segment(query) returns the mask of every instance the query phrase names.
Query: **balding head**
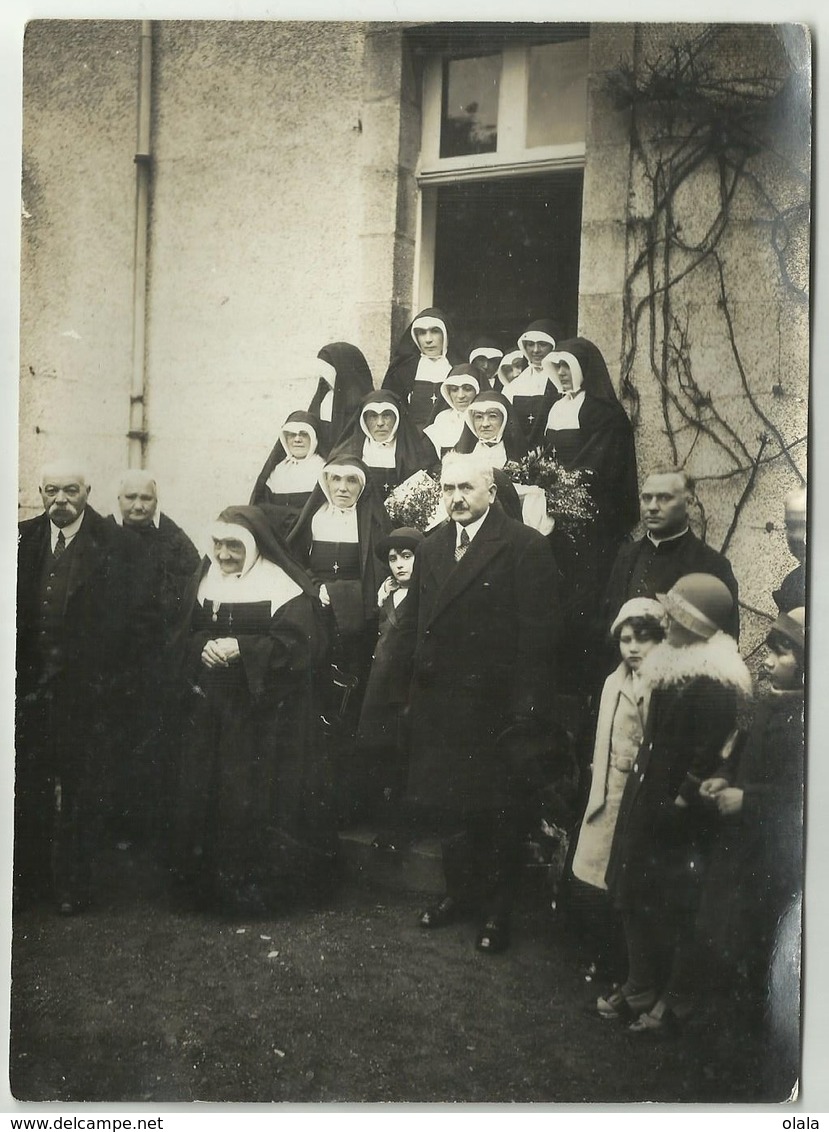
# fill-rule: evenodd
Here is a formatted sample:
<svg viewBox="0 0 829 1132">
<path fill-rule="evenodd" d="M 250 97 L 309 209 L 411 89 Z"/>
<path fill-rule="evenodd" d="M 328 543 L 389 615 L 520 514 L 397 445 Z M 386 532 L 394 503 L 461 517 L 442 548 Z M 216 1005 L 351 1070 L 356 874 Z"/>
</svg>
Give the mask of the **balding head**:
<svg viewBox="0 0 829 1132">
<path fill-rule="evenodd" d="M 39 489 L 45 511 L 52 523 L 61 528 L 69 526 L 81 515 L 87 504 L 89 494 L 91 489 L 81 461 L 69 458 L 62 458 L 45 463 L 41 469 Z"/>
<path fill-rule="evenodd" d="M 451 451 L 447 453 L 442 462 L 442 476 L 447 469 L 451 470 L 453 476 L 465 474 L 467 477 L 472 474 L 482 476 L 487 487 L 494 483 L 494 474 L 492 464 L 488 456 L 478 450 L 473 450 L 472 452 L 466 453 Z"/>
<path fill-rule="evenodd" d="M 794 490 L 785 498 L 785 527 L 787 543 L 791 552 L 802 564 L 806 557 L 807 500 L 805 486 Z"/>
<path fill-rule="evenodd" d="M 452 452 L 444 458 L 441 471 L 441 484 L 445 508 L 450 518 L 464 527 L 485 515 L 495 498 L 496 490 L 491 462 L 477 453 L 461 454 Z"/>
<path fill-rule="evenodd" d="M 58 478 L 71 479 L 75 482 L 81 483 L 88 486 L 88 476 L 85 470 L 85 464 L 81 459 L 71 457 L 61 457 L 48 461 L 40 467 L 39 487 L 43 487 L 47 478 L 51 480 Z"/>
<path fill-rule="evenodd" d="M 153 523 L 158 504 L 157 481 L 147 470 L 133 469 L 123 473 L 119 484 L 118 501 L 123 524 L 128 527 L 139 528 L 148 526 Z"/>
</svg>

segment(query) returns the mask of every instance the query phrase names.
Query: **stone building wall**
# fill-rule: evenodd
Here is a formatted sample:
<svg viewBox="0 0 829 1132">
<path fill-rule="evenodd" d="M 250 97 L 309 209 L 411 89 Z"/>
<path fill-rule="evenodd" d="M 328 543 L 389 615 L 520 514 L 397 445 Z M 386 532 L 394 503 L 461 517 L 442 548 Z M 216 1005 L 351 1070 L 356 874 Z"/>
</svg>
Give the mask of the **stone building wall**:
<svg viewBox="0 0 829 1132">
<path fill-rule="evenodd" d="M 160 476 L 165 506 L 195 537 L 221 506 L 245 499 L 283 416 L 312 396 L 309 364 L 324 343 L 345 338 L 364 349 L 379 385 L 390 349 L 411 314 L 417 228 L 420 113 L 418 83 L 402 24 L 160 21 L 153 23 L 152 160 L 146 360 L 147 462 Z M 726 540 L 748 604 L 768 612 L 770 583 L 792 566 L 780 531 L 766 532 L 767 520 L 780 521 L 782 496 L 805 470 L 806 444 L 780 451 L 805 436 L 808 387 L 808 206 L 808 127 L 793 129 L 785 109 L 808 105 L 808 42 L 798 30 L 740 25 L 721 35 L 712 53 L 714 79 L 756 85 L 758 75 L 794 76 L 795 102 L 779 101 L 757 152 L 722 145 L 699 161 L 672 196 L 670 273 L 694 257 L 678 245 L 702 242 L 722 211 L 722 188 L 742 161 L 715 251 L 671 286 L 669 307 L 640 258 L 653 212 L 653 169 L 671 142 L 653 105 L 621 103 L 612 82 L 622 66 L 641 84 L 659 62 L 701 34 L 701 26 L 597 24 L 591 30 L 579 309 L 579 332 L 599 343 L 636 421 L 640 470 L 676 454 L 699 478 L 703 508 L 695 518 L 715 547 Z M 24 186 L 21 346 L 21 503 L 24 516 L 37 510 L 36 471 L 45 456 L 70 448 L 87 456 L 96 487 L 92 502 L 107 510 L 112 477 L 127 463 L 139 23 L 40 21 L 29 25 L 24 52 Z M 725 445 L 662 404 L 664 379 L 676 394 L 680 365 L 688 365 L 699 400 L 695 419 L 710 426 L 706 395 L 721 417 L 714 430 Z M 769 438 L 745 503 L 740 504 L 763 434 Z M 749 618 L 749 641 L 757 638 L 766 622 Z M 633 342 L 631 312 L 645 301 Z"/>
<path fill-rule="evenodd" d="M 245 500 L 284 415 L 309 401 L 316 384 L 309 366 L 326 341 L 349 340 L 364 349 L 378 385 L 410 301 L 415 236 L 414 175 L 420 127 L 412 74 L 404 65 L 401 28 L 347 23 L 156 21 L 153 26 L 152 133 L 146 356 L 147 462 L 163 485 L 164 505 L 193 535 L 225 504 Z M 70 449 L 83 453 L 96 485 L 93 497 L 100 508 L 108 508 L 117 471 L 126 465 L 132 340 L 132 279 L 139 23 L 55 22 L 30 24 L 25 47 L 25 156 L 21 350 L 21 514 L 37 512 L 36 469 L 47 456 Z"/>
<path fill-rule="evenodd" d="M 693 522 L 715 548 L 727 547 L 746 605 L 742 643 L 749 650 L 765 635 L 768 619 L 751 612 L 772 613 L 772 585 L 794 566 L 781 531 L 783 498 L 806 474 L 809 361 L 808 297 L 810 136 L 808 39 L 803 29 L 750 25 L 706 30 L 705 26 L 596 25 L 591 32 L 591 64 L 580 291 L 580 332 L 598 342 L 618 375 L 626 409 L 635 415 L 640 478 L 654 464 L 679 462 L 697 476 L 700 505 Z M 619 69 L 633 76 L 642 96 L 629 105 L 617 97 Z M 655 211 L 654 200 L 669 203 Z"/>
<path fill-rule="evenodd" d="M 36 20 L 27 27 L 24 47 L 20 355 L 20 478 L 22 518 L 40 510 L 36 488 L 40 463 L 56 453 L 78 451 L 88 463 L 93 484 L 92 505 L 106 510 L 111 470 L 126 462 L 132 339 L 132 277 L 136 128 L 135 97 L 138 63 L 138 24 L 122 22 L 90 23 Z"/>
</svg>

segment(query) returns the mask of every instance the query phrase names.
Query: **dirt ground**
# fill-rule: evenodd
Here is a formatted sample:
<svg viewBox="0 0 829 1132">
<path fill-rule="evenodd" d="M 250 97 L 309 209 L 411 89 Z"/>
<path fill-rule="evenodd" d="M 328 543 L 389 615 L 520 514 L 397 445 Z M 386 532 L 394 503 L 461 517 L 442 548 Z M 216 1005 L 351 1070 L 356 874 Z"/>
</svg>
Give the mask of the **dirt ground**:
<svg viewBox="0 0 829 1132">
<path fill-rule="evenodd" d="M 13 1095 L 21 1101 L 176 1102 L 186 1101 L 305 1102 L 759 1102 L 781 1098 L 767 1060 L 762 1030 L 749 1028 L 726 997 L 714 1001 L 680 1036 L 666 1041 L 635 1038 L 622 1027 L 599 1019 L 591 1008 L 603 986 L 587 982 L 549 900 L 525 892 L 515 917 L 513 946 L 500 957 L 474 951 L 474 922 L 427 933 L 416 925 L 424 897 L 344 882 L 324 903 L 297 908 L 281 917 L 236 921 L 177 908 L 160 874 L 138 855 L 123 851 L 115 861 L 106 898 L 93 912 L 62 919 L 44 905 L 19 914 L 14 923 L 10 1081 Z"/>
</svg>

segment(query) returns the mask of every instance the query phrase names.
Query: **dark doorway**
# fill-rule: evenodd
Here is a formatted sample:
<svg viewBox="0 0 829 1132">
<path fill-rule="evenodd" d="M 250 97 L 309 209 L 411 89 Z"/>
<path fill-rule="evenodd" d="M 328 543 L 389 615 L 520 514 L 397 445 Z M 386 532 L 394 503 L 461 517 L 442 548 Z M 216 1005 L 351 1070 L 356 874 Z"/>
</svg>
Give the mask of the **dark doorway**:
<svg viewBox="0 0 829 1132">
<path fill-rule="evenodd" d="M 490 335 L 505 351 L 514 348 L 519 334 L 536 318 L 553 318 L 563 338 L 577 334 L 579 261 L 583 173 L 579 170 L 543 175 L 438 186 L 433 303 L 451 316 L 465 344 L 476 335 Z"/>
</svg>

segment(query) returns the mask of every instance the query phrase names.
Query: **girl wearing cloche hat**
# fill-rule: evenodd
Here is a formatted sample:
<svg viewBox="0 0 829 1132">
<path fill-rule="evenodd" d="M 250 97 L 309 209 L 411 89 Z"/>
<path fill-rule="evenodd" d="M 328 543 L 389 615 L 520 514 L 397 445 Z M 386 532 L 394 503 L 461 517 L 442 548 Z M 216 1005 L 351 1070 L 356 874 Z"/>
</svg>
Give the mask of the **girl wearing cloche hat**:
<svg viewBox="0 0 829 1132">
<path fill-rule="evenodd" d="M 573 907 L 586 949 L 586 966 L 606 974 L 614 974 L 620 943 L 620 926 L 608 903 L 605 874 L 622 796 L 643 736 L 649 689 L 639 678 L 639 671 L 647 656 L 664 638 L 667 616 L 661 604 L 652 598 L 637 597 L 625 602 L 609 628 L 621 658 L 617 669 L 606 678 L 601 695 L 593 753 L 590 791 L 574 854 L 570 887 Z"/>
<path fill-rule="evenodd" d="M 663 1031 L 683 1020 L 693 1010 L 696 981 L 695 923 L 710 844 L 709 812 L 699 785 L 712 774 L 735 725 L 738 697 L 751 695 L 751 680 L 733 639 L 725 632 L 733 598 L 724 583 L 712 575 L 694 573 L 681 578 L 667 594 L 656 596 L 669 617 L 666 640 L 651 650 L 638 672 L 650 695 L 643 740 L 630 772 L 618 816 L 606 879 L 615 907 L 621 912 L 628 953 L 628 976 L 623 985 L 596 1003 L 602 1017 L 630 1019 L 632 1033 Z"/>
</svg>

